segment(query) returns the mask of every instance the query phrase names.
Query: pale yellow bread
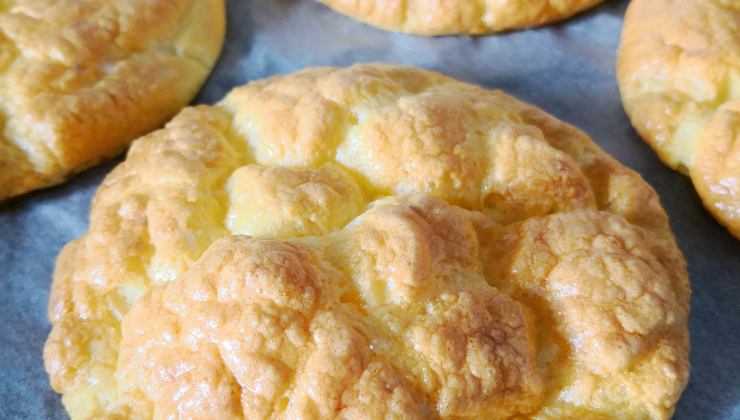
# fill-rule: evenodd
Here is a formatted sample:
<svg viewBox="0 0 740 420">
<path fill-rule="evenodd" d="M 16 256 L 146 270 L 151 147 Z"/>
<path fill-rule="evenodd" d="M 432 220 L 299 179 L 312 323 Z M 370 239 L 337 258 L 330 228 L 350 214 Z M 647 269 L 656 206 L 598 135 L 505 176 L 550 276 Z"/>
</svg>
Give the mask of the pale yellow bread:
<svg viewBox="0 0 740 420">
<path fill-rule="evenodd" d="M 690 176 L 705 206 L 735 237 L 740 238 L 740 0 L 633 0 L 627 10 L 617 64 L 617 73 L 624 106 L 637 131 L 667 165 Z"/>
<path fill-rule="evenodd" d="M 159 127 L 192 99 L 209 73 L 219 54 L 225 29 L 224 0 L 12 0 L 0 4 L 0 164 L 0 200 L 61 182 L 71 175 L 119 153 L 135 138 Z"/>
<path fill-rule="evenodd" d="M 507 30 L 534 27 L 568 18 L 601 2 L 603 0 L 317 0 L 330 8 L 371 25 L 393 31 L 425 35 L 466 34 L 482 34 Z"/>
<path fill-rule="evenodd" d="M 584 133 L 499 91 L 491 91 L 419 69 L 375 64 L 339 69 L 317 68 L 254 82 L 235 89 L 219 104 L 185 109 L 163 129 L 136 140 L 127 157 L 104 181 L 93 200 L 88 233 L 67 245 L 58 258 L 48 313 L 54 325 L 43 354 L 51 381 L 73 418 L 129 417 L 134 418 L 499 418 L 529 416 L 540 418 L 669 418 L 688 378 L 688 316 L 690 290 L 685 266 L 655 192 L 638 176 L 601 151 Z"/>
</svg>

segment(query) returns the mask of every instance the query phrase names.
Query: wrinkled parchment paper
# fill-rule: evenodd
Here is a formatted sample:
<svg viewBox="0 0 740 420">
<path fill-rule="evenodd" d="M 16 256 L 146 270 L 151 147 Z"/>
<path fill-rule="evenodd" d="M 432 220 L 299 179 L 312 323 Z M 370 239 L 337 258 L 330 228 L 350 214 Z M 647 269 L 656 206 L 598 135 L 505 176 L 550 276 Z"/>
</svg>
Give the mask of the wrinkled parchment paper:
<svg viewBox="0 0 740 420">
<path fill-rule="evenodd" d="M 626 0 L 607 0 L 604 4 L 576 18 L 549 27 L 494 36 L 427 38 L 394 34 L 372 28 L 335 13 L 310 0 L 228 0 L 228 38 L 220 62 L 195 102 L 214 103 L 233 87 L 258 78 L 317 65 L 348 65 L 355 62 L 374 61 L 409 64 L 441 71 L 462 80 L 507 91 L 585 130 L 608 152 L 637 171 L 659 192 L 688 263 L 693 289 L 691 320 L 691 380 L 677 408 L 675 419 L 740 418 L 740 244 L 705 212 L 688 179 L 662 166 L 655 155 L 634 133 L 621 107 L 614 75 L 615 56 Z M 0 418 L 66 418 L 59 396 L 51 390 L 43 367 L 42 348 L 50 327 L 45 313 L 55 256 L 64 244 L 86 230 L 89 203 L 96 187 L 119 160 L 85 172 L 64 185 L 20 197 L 0 207 Z"/>
</svg>

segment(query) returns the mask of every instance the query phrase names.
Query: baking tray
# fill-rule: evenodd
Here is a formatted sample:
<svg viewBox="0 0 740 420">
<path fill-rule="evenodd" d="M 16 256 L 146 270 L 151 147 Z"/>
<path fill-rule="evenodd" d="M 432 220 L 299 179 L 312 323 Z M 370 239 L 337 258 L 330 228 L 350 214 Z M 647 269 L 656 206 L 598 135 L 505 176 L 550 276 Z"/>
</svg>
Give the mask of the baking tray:
<svg viewBox="0 0 740 420">
<path fill-rule="evenodd" d="M 691 319 L 691 379 L 676 410 L 675 419 L 740 418 L 740 244 L 704 210 L 688 179 L 662 165 L 652 151 L 637 137 L 621 107 L 614 72 L 616 50 L 626 1 L 611 0 L 573 19 L 548 27 L 493 36 L 428 38 L 388 33 L 362 24 L 328 10 L 312 0 L 228 0 L 228 27 L 225 48 L 215 70 L 195 102 L 214 103 L 233 87 L 255 79 L 317 65 L 347 65 L 357 62 L 378 61 L 413 65 L 437 70 L 463 80 L 507 91 L 585 130 L 608 152 L 638 172 L 658 191 L 688 265 L 693 288 Z M 50 389 L 42 360 L 42 348 L 50 327 L 45 311 L 55 256 L 64 244 L 85 231 L 90 200 L 97 186 L 118 160 L 80 174 L 64 185 L 22 196 L 0 207 L 0 395 L 0 418 L 66 418 L 59 396 Z"/>
</svg>

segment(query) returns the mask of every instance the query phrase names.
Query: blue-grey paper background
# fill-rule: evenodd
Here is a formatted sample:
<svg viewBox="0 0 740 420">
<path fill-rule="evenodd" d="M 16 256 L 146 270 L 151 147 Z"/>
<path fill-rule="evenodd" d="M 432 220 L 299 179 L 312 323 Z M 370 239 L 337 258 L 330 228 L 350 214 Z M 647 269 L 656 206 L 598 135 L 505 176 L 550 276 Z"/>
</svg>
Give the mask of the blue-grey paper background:
<svg viewBox="0 0 740 420">
<path fill-rule="evenodd" d="M 688 265 L 693 288 L 691 320 L 691 380 L 676 410 L 676 419 L 697 419 L 740 418 L 740 242 L 734 239 L 704 211 L 688 179 L 664 167 L 650 149 L 638 139 L 621 107 L 614 75 L 615 56 L 624 12 L 628 1 L 612 0 L 576 18 L 544 28 L 493 36 L 428 38 L 394 34 L 366 26 L 331 11 L 310 0 L 228 0 L 227 39 L 221 59 L 195 102 L 214 103 L 233 87 L 258 78 L 315 65 L 348 65 L 355 62 L 374 61 L 409 64 L 441 71 L 462 80 L 507 91 L 585 130 L 608 152 L 638 172 L 658 191 Z M 119 160 L 83 173 L 64 185 L 20 197 L 0 206 L 0 418 L 67 418 L 58 396 L 50 389 L 42 360 L 42 347 L 50 327 L 45 313 L 55 256 L 64 244 L 86 230 L 88 209 L 94 189 Z"/>
</svg>

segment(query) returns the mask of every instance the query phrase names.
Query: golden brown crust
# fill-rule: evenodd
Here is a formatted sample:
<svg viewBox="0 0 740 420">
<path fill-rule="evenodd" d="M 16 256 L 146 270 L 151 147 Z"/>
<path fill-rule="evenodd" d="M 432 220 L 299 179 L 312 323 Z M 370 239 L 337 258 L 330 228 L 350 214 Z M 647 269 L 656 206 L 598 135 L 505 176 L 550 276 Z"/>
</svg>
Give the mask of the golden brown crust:
<svg viewBox="0 0 740 420">
<path fill-rule="evenodd" d="M 468 266 L 465 261 L 444 260 L 446 247 L 475 246 L 472 225 L 460 225 L 470 243 L 448 242 L 434 249 L 425 249 L 433 239 L 445 240 L 423 217 L 456 217 L 454 208 L 424 198 L 399 205 L 379 206 L 360 217 L 352 227 L 332 238 L 324 237 L 323 245 L 340 248 L 329 251 L 344 265 L 347 254 L 358 261 L 363 277 L 347 281 L 348 268 L 340 271 L 320 259 L 308 245 L 236 236 L 216 241 L 182 278 L 150 294 L 124 318 L 117 375 L 123 394 L 151 404 L 155 413 L 183 413 L 186 417 L 233 418 L 249 413 L 263 418 L 277 412 L 286 418 L 364 415 L 424 418 L 489 412 L 504 416 L 536 405 L 541 389 L 524 307 L 486 285 L 482 270 L 457 271 Z M 379 294 L 375 284 L 382 274 L 372 270 L 390 268 L 381 261 L 385 257 L 396 259 L 393 266 L 428 264 L 424 269 L 395 273 L 397 282 Z M 161 377 L 160 369 L 174 370 L 183 365 L 196 367 L 180 375 Z M 445 277 L 457 268 L 455 273 L 467 276 L 455 279 L 459 287 L 444 284 L 453 280 Z M 410 246 L 429 257 L 430 261 L 415 259 L 417 254 L 405 252 Z M 372 245 L 366 239 L 385 235 L 389 241 Z M 203 376 L 210 392 L 192 386 Z M 419 235 L 408 242 L 400 242 L 410 235 Z"/>
<path fill-rule="evenodd" d="M 60 253 L 49 308 L 53 328 L 44 351 L 51 382 L 73 417 L 164 416 L 177 411 L 188 417 L 439 417 L 576 416 L 618 413 L 625 417 L 668 418 L 687 378 L 689 285 L 684 263 L 655 192 L 637 175 L 606 155 L 582 132 L 501 92 L 482 89 L 419 69 L 381 65 L 359 65 L 344 69 L 315 68 L 238 87 L 216 106 L 187 108 L 164 128 L 135 142 L 126 160 L 105 179 L 92 204 L 90 230 Z"/>
<path fill-rule="evenodd" d="M 624 106 L 638 132 L 666 164 L 675 169 L 690 175 L 707 209 L 736 236 L 740 238 L 740 144 L 737 139 L 740 123 L 736 116 L 740 102 L 740 3 L 730 0 L 636 0 L 631 3 L 626 15 L 617 65 L 617 72 Z"/>
<path fill-rule="evenodd" d="M 647 231 L 629 224 L 623 218 L 607 213 L 580 210 L 531 219 L 495 233 L 483 252 L 487 275 L 492 284 L 533 309 L 539 321 L 538 351 L 542 375 L 547 391 L 542 417 L 577 418 L 598 415 L 620 418 L 668 418 L 688 378 L 688 355 L 683 350 L 689 340 L 685 324 L 688 311 L 689 286 L 685 279 L 685 262 L 670 239 L 654 237 Z"/>
<path fill-rule="evenodd" d="M 394 31 L 426 35 L 462 34 L 480 34 L 538 26 L 567 18 L 599 3 L 603 0 L 442 0 L 319 0 L 320 2 L 337 11 L 374 26 Z"/>
<path fill-rule="evenodd" d="M 61 182 L 67 177 L 118 153 L 135 138 L 158 127 L 192 99 L 210 71 L 220 51 L 225 28 L 223 0 L 130 1 L 34 0 L 4 3 L 0 17 L 0 83 L 3 134 L 0 138 L 0 199 Z"/>
</svg>

